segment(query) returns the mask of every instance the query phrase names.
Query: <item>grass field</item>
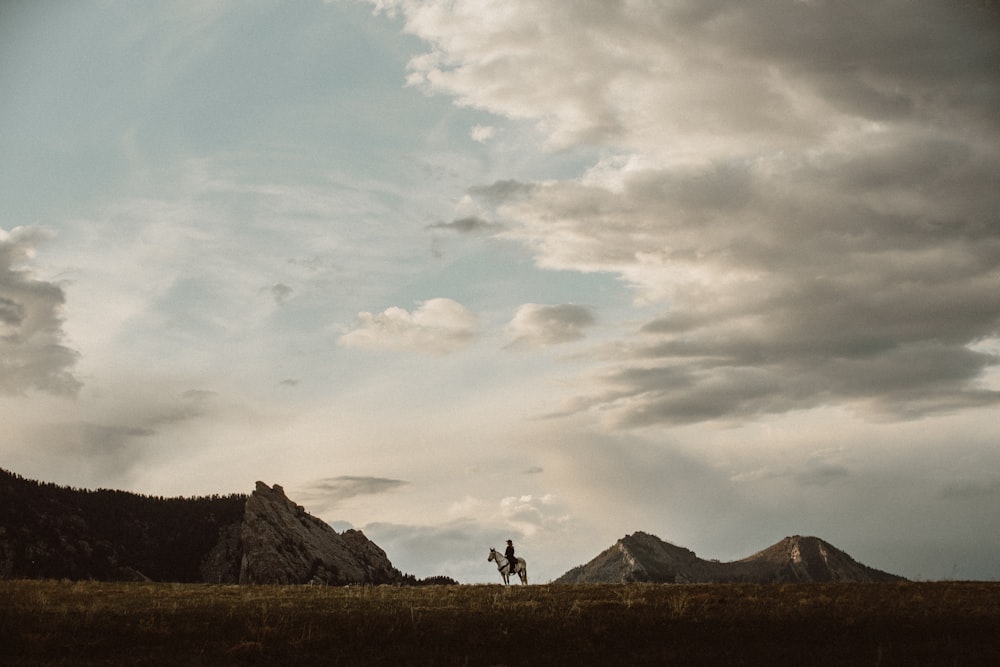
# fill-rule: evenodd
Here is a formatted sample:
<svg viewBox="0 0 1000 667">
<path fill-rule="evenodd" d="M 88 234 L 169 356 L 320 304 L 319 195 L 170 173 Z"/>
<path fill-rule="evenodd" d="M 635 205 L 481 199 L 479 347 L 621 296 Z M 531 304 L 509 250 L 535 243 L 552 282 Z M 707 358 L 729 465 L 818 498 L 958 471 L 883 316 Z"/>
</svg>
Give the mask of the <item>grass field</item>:
<svg viewBox="0 0 1000 667">
<path fill-rule="evenodd" d="M 419 587 L 281 587 L 38 581 L 0 581 L 0 665 L 224 665 L 228 664 L 417 665 L 563 665 L 701 664 L 892 665 L 1000 665 L 1000 583 L 811 584 L 807 585 L 546 585 L 504 588 L 497 585 Z"/>
</svg>

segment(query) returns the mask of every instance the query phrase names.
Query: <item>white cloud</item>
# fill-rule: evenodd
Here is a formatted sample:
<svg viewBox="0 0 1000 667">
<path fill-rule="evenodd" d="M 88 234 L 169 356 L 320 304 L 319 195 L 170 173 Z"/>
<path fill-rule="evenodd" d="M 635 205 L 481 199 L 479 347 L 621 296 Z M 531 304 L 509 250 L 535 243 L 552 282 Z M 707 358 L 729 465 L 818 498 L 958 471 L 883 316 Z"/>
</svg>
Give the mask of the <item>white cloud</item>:
<svg viewBox="0 0 1000 667">
<path fill-rule="evenodd" d="M 571 517 L 557 497 L 552 494 L 546 494 L 539 496 L 529 494 L 525 495 L 504 497 L 500 502 L 500 511 L 502 519 L 508 527 L 529 540 L 542 530 L 550 534 L 559 532 L 561 527 L 570 521 Z"/>
<path fill-rule="evenodd" d="M 380 313 L 360 312 L 354 329 L 340 337 L 339 343 L 346 347 L 373 350 L 411 350 L 439 354 L 445 354 L 456 351 L 477 337 L 480 324 L 476 316 L 456 301 L 445 298 L 436 298 L 423 302 L 411 312 L 398 307 L 391 307 Z"/>
<path fill-rule="evenodd" d="M 496 133 L 496 128 L 492 126 L 474 125 L 470 132 L 470 137 L 475 141 L 481 143 L 485 143 L 494 137 Z"/>
</svg>

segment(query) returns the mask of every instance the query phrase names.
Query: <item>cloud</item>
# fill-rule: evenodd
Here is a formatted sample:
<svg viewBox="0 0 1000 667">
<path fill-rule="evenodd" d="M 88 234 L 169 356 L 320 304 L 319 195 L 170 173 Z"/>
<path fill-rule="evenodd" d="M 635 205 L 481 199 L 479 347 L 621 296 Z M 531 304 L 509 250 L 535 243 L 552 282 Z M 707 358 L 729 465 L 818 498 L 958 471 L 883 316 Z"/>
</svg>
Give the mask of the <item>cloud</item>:
<svg viewBox="0 0 1000 667">
<path fill-rule="evenodd" d="M 197 455 L 199 438 L 190 435 L 225 409 L 215 392 L 197 389 L 177 391 L 166 384 L 150 384 L 147 376 L 119 388 L 97 387 L 75 401 L 58 404 L 22 411 L 18 419 L 9 425 L 14 441 L 34 458 L 45 460 L 57 476 L 74 485 L 127 485 L 150 469 L 162 469 L 165 461 L 177 462 Z"/>
<path fill-rule="evenodd" d="M 446 223 L 438 223 L 428 226 L 429 229 L 440 229 L 464 234 L 495 233 L 504 229 L 502 224 L 490 222 L 479 217 L 475 216 L 469 216 Z"/>
<path fill-rule="evenodd" d="M 509 346 L 513 348 L 528 348 L 549 346 L 578 340 L 584 337 L 583 329 L 594 324 L 594 318 L 589 308 L 571 304 L 551 305 L 529 304 L 520 306 L 507 328 L 512 341 Z"/>
<path fill-rule="evenodd" d="M 270 287 L 269 290 L 274 300 L 277 305 L 284 305 L 293 293 L 295 291 L 290 287 L 282 283 L 278 283 Z"/>
<path fill-rule="evenodd" d="M 35 279 L 30 271 L 21 267 L 33 257 L 36 245 L 46 240 L 49 235 L 40 229 L 18 227 L 8 232 L 0 228 L 0 393 L 21 394 L 29 390 L 37 390 L 62 395 L 75 395 L 83 384 L 71 373 L 79 354 L 62 343 L 65 337 L 61 312 L 65 299 L 62 289 L 56 284 Z"/>
<path fill-rule="evenodd" d="M 805 468 L 796 474 L 794 478 L 799 484 L 807 486 L 823 486 L 850 478 L 851 474 L 850 470 L 844 466 L 840 465 L 820 463 L 816 463 Z"/>
<path fill-rule="evenodd" d="M 983 380 L 1000 359 L 980 346 L 1000 333 L 1000 221 L 1000 117 L 1000 80 L 994 74 L 1000 51 L 1000 14 L 995 3 L 932 4 L 915 13 L 903 0 L 874 3 L 798 2 L 590 3 L 513 0 L 484 27 L 478 3 L 399 0 L 388 4 L 404 15 L 407 30 L 426 40 L 430 50 L 410 61 L 410 83 L 509 118 L 533 120 L 553 147 L 600 146 L 605 156 L 580 178 L 530 184 L 509 180 L 467 190 L 509 227 L 503 236 L 524 243 L 542 269 L 615 274 L 633 287 L 637 304 L 663 309 L 619 346 L 615 357 L 585 378 L 581 394 L 566 411 L 590 410 L 618 426 L 641 426 L 744 419 L 840 404 L 877 419 L 906 419 L 998 404 L 1000 391 Z"/>
<path fill-rule="evenodd" d="M 492 126 L 474 125 L 470 132 L 470 137 L 474 140 L 480 143 L 484 143 L 493 138 L 496 133 L 496 128 Z"/>
<path fill-rule="evenodd" d="M 743 145 L 796 149 L 860 119 L 879 122 L 910 116 L 934 118 L 943 114 L 959 114 L 979 127 L 997 122 L 987 113 L 999 102 L 996 85 L 987 85 L 995 63 L 997 8 L 971 2 L 922 7 L 918 13 L 904 0 L 875 3 L 795 2 L 759 3 L 671 1 L 639 4 L 620 0 L 582 5 L 576 1 L 512 0 L 484 21 L 481 4 L 472 0 L 380 0 L 375 4 L 403 12 L 407 30 L 425 40 L 431 48 L 410 61 L 410 84 L 453 96 L 458 103 L 513 118 L 535 120 L 554 146 L 588 143 L 628 146 L 647 152 L 733 151 L 729 139 L 738 134 Z"/>
<path fill-rule="evenodd" d="M 479 185 L 468 188 L 469 195 L 488 204 L 494 206 L 513 201 L 532 193 L 536 187 L 532 184 L 520 182 L 515 180 L 500 180 L 488 185 Z"/>
<path fill-rule="evenodd" d="M 570 516 L 557 496 L 550 494 L 540 496 L 528 495 L 504 497 L 500 502 L 501 515 L 505 523 L 525 538 L 530 538 L 542 531 L 549 533 L 558 532 L 560 526 L 570 521 Z"/>
<path fill-rule="evenodd" d="M 107 424 L 85 422 L 55 423 L 39 427 L 37 431 L 38 447 L 51 450 L 66 458 L 85 463 L 81 466 L 95 479 L 120 481 L 128 478 L 134 469 L 146 461 L 150 454 L 149 439 L 156 434 L 155 428 L 145 425 Z"/>
<path fill-rule="evenodd" d="M 445 298 L 436 298 L 421 303 L 412 313 L 397 307 L 391 307 L 379 314 L 360 312 L 354 329 L 340 337 L 339 342 L 342 346 L 370 350 L 411 350 L 437 354 L 447 354 L 455 351 L 472 341 L 478 334 L 478 318 L 456 301 Z"/>
<path fill-rule="evenodd" d="M 972 499 L 1000 495 L 1000 474 L 980 474 L 975 477 L 953 480 L 944 484 L 939 493 L 939 497 L 945 499 Z"/>
<path fill-rule="evenodd" d="M 994 404 L 1000 395 L 980 382 L 986 370 L 998 362 L 997 356 L 972 347 L 996 335 L 1000 324 L 1000 291 L 993 288 L 1000 263 L 1000 229 L 986 214 L 984 204 L 1000 205 L 990 169 L 1000 169 L 1000 160 L 970 146 L 947 145 L 953 158 L 945 164 L 930 158 L 943 150 L 902 137 L 882 137 L 879 145 L 855 147 L 852 156 L 816 153 L 807 164 L 778 158 L 762 163 L 639 171 L 623 177 L 620 190 L 577 184 L 550 185 L 518 208 L 520 232 L 537 250 L 540 263 L 554 268 L 615 271 L 631 281 L 642 301 L 667 305 L 665 314 L 646 323 L 615 364 L 592 378 L 602 394 L 594 401 L 629 425 L 694 421 L 730 416 L 740 418 L 843 402 L 868 411 L 899 417 Z M 858 169 L 873 170 L 879 161 L 892 165 L 888 186 L 871 177 L 856 183 Z"/>
<path fill-rule="evenodd" d="M 309 486 L 307 492 L 312 496 L 326 500 L 331 507 L 345 500 L 361 495 L 368 495 L 381 494 L 409 484 L 402 480 L 376 477 L 356 476 L 339 476 L 318 480 Z"/>
</svg>

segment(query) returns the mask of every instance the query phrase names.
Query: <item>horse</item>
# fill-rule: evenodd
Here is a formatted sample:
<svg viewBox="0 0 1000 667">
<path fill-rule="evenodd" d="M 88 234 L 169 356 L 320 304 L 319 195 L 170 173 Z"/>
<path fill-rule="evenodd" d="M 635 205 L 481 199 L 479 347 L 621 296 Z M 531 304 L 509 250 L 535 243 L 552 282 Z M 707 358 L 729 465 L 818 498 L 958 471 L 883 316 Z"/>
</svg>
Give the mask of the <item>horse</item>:
<svg viewBox="0 0 1000 667">
<path fill-rule="evenodd" d="M 496 562 L 498 570 L 505 585 L 510 585 L 510 564 L 505 556 L 493 548 L 490 548 L 490 554 L 488 558 L 488 562 Z M 522 558 L 518 557 L 513 571 L 519 576 L 522 584 L 527 585 L 526 561 Z"/>
</svg>

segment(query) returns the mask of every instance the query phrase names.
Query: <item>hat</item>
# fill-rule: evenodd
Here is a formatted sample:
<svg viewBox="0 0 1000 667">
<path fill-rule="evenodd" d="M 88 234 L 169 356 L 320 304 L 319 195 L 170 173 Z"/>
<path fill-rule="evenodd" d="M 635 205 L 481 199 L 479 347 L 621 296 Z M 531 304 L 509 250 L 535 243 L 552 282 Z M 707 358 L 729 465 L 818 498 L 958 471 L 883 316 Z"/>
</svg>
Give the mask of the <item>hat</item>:
<svg viewBox="0 0 1000 667">
<path fill-rule="evenodd" d="M 507 542 L 507 544 L 512 544 L 512 540 L 508 539 Z"/>
</svg>

